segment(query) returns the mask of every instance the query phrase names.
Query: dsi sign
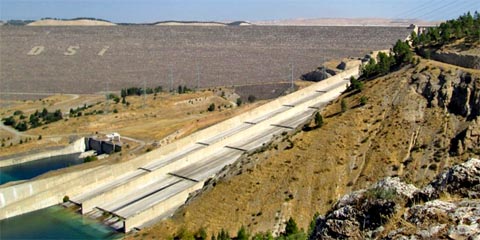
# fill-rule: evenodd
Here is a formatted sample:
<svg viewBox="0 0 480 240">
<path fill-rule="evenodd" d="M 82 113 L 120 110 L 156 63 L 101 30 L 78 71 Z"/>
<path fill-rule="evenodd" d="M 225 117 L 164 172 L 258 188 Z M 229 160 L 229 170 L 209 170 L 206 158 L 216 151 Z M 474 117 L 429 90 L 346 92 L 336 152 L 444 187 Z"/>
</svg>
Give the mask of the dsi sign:
<svg viewBox="0 0 480 240">
<path fill-rule="evenodd" d="M 81 46 L 68 46 L 63 53 L 63 55 L 68 56 L 73 56 L 78 53 L 77 52 L 81 50 L 80 47 Z M 27 55 L 32 56 L 36 56 L 40 55 L 45 51 L 45 47 L 43 46 L 34 46 L 27 54 Z M 108 51 L 109 47 L 110 46 L 104 46 L 97 54 L 98 56 L 102 56 Z"/>
</svg>

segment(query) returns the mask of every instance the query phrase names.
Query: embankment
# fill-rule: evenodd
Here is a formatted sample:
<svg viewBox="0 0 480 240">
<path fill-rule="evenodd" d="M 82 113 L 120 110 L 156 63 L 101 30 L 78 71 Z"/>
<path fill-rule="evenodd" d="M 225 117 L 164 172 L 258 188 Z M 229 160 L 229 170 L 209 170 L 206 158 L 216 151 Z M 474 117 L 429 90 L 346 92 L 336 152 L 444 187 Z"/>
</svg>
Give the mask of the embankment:
<svg viewBox="0 0 480 240">
<path fill-rule="evenodd" d="M 4 167 L 34 161 L 41 159 L 49 158 L 58 156 L 67 155 L 71 154 L 84 152 L 86 148 L 85 143 L 85 139 L 81 138 L 66 147 L 57 149 L 57 148 L 45 151 L 32 153 L 13 155 L 15 156 L 7 156 L 0 158 L 0 167 Z"/>
</svg>

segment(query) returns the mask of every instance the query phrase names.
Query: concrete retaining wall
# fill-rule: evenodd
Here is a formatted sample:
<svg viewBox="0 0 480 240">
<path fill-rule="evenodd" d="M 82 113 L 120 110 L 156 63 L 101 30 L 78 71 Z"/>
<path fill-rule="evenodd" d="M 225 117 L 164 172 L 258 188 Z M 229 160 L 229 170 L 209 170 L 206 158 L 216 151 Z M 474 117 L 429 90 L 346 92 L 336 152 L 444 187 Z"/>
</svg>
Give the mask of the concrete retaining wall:
<svg viewBox="0 0 480 240">
<path fill-rule="evenodd" d="M 440 52 L 434 52 L 432 53 L 431 54 L 431 58 L 437 61 L 439 61 L 450 64 L 462 67 L 476 69 L 480 69 L 480 58 L 479 56 L 469 55 L 460 54 L 456 53 Z"/>
<path fill-rule="evenodd" d="M 130 217 L 124 221 L 124 231 L 127 232 L 131 231 L 133 228 L 138 227 L 151 220 L 157 217 L 174 208 L 178 207 L 179 203 L 182 204 L 186 201 L 190 193 L 197 190 L 202 188 L 204 184 L 203 182 L 200 182 L 187 189 L 179 193 L 178 193 L 173 196 L 150 207 L 135 215 Z"/>
<path fill-rule="evenodd" d="M 10 158 L 4 159 L 0 161 L 0 167 L 4 167 L 34 161 L 46 158 L 54 157 L 63 155 L 67 155 L 77 153 L 84 152 L 86 148 L 84 137 L 74 142 L 68 146 L 62 149 L 45 151 L 45 152 L 36 153 L 28 155 L 15 156 Z"/>
<path fill-rule="evenodd" d="M 120 163 L 112 166 L 103 166 L 83 172 L 65 174 L 65 176 L 53 177 L 27 182 L 4 188 L 0 188 L 0 219 L 7 218 L 54 205 L 60 203 L 65 195 L 70 196 L 78 195 L 101 184 L 111 181 L 120 175 L 146 165 L 154 160 L 156 160 L 185 146 L 205 139 L 236 126 L 245 121 L 251 120 L 268 111 L 293 102 L 304 96 L 308 95 L 323 87 L 327 87 L 333 83 L 338 82 L 352 75 L 358 75 L 358 68 L 353 68 L 335 76 L 283 97 L 279 98 L 250 111 L 237 116 L 178 140 L 159 149 L 150 152 L 124 163 Z M 216 150 L 230 143 L 238 140 L 249 134 L 252 134 L 258 130 L 248 130 L 244 133 L 238 134 L 233 136 L 227 140 L 221 140 L 204 149 L 200 150 L 201 153 L 190 156 L 183 159 L 158 170 L 158 174 L 165 173 L 178 169 L 200 159 L 200 156 L 204 156 L 212 153 Z M 299 106 L 288 110 L 288 114 L 276 116 L 267 122 L 262 122 L 257 125 L 266 126 L 275 122 L 279 122 L 286 117 L 295 115 L 314 101 L 310 101 Z M 327 98 L 330 93 L 318 97 L 315 101 L 319 101 L 319 98 Z M 35 185 L 31 192 L 29 183 Z M 338 88 L 343 88 L 346 86 L 342 86 Z"/>
</svg>

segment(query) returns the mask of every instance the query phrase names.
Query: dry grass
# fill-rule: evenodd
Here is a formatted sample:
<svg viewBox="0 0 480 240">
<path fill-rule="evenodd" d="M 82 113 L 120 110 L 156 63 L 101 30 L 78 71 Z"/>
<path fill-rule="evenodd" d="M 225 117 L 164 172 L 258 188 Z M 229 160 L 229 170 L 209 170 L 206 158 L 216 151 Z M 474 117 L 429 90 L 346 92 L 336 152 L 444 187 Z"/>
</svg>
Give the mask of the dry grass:
<svg viewBox="0 0 480 240">
<path fill-rule="evenodd" d="M 461 121 L 458 117 L 444 114 L 443 109 L 435 108 L 425 108 L 426 100 L 410 88 L 409 79 L 415 68 L 398 71 L 390 75 L 367 82 L 363 92 L 355 94 L 345 94 L 326 108 L 323 113 L 325 124 L 321 129 L 308 132 L 300 132 L 290 138 L 294 145 L 292 149 L 286 149 L 287 142 L 273 144 L 268 150 L 249 157 L 248 162 L 259 162 L 236 170 L 238 174 L 217 183 L 215 187 L 202 194 L 188 205 L 176 213 L 173 218 L 162 222 L 143 231 L 151 237 L 164 239 L 183 227 L 193 231 L 204 226 L 209 233 L 217 232 L 222 228 L 235 233 L 242 224 L 252 232 L 275 230 L 278 224 L 292 216 L 301 228 L 307 229 L 312 216 L 317 212 L 324 214 L 339 197 L 352 190 L 362 188 L 386 176 L 397 175 L 409 182 L 420 185 L 432 179 L 442 168 L 460 161 L 467 156 L 448 157 L 444 144 L 456 134 L 456 127 L 453 123 Z M 431 164 L 436 152 L 445 153 L 448 158 L 436 171 L 421 167 L 425 164 Z M 417 132 L 414 144 L 420 145 L 427 144 L 427 148 L 411 153 L 412 135 Z M 446 71 L 454 67 L 430 61 L 421 64 L 431 64 Z M 344 98 L 349 109 L 341 115 L 340 103 Z M 360 96 L 368 96 L 368 103 L 364 106 L 359 106 Z"/>
<path fill-rule="evenodd" d="M 147 144 L 157 142 L 161 145 L 166 144 L 176 139 L 241 113 L 257 106 L 264 102 L 257 102 L 253 104 L 246 104 L 239 108 L 233 103 L 209 91 L 176 95 L 164 93 L 156 95 L 149 95 L 145 98 L 141 96 L 131 96 L 126 99 L 130 103 L 129 107 L 121 103 L 115 104 L 112 100 L 108 105 L 102 95 L 81 95 L 77 98 L 69 95 L 57 95 L 40 100 L 32 101 L 20 101 L 4 109 L 0 114 L 1 118 L 12 115 L 15 110 L 22 110 L 27 117 L 36 110 L 41 111 L 45 106 L 50 112 L 60 108 L 66 114 L 71 109 L 85 104 L 94 106 L 84 111 L 82 117 L 66 117 L 62 120 L 42 127 L 30 129 L 22 134 L 27 134 L 15 140 L 12 147 L 7 146 L 2 149 L 0 155 L 7 155 L 45 147 L 63 145 L 67 144 L 72 136 L 84 136 L 93 135 L 97 133 L 118 132 L 122 135 L 145 141 Z M 206 110 L 211 103 L 215 103 L 216 109 L 213 113 Z M 104 114 L 94 114 L 86 116 L 85 112 L 104 111 Z M 131 150 L 135 147 L 135 143 L 129 143 Z M 28 143 L 19 144 L 20 139 L 24 142 L 29 139 Z M 42 140 L 38 140 L 38 135 L 42 135 Z M 113 113 L 114 108 L 119 113 Z M 6 132 L 4 136 L 8 137 Z"/>
</svg>

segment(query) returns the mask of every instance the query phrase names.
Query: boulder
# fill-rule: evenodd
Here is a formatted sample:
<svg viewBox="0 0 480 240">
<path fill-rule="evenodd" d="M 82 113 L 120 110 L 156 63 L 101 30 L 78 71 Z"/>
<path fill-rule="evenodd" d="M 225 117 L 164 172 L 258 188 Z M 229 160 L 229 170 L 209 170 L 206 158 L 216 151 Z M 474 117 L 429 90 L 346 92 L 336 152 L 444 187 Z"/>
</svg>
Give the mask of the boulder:
<svg viewBox="0 0 480 240">
<path fill-rule="evenodd" d="M 442 193 L 454 194 L 470 198 L 480 198 L 480 160 L 473 158 L 466 162 L 455 166 L 447 170 L 441 174 L 432 182 L 420 191 L 414 195 L 417 200 L 427 200 L 438 199 Z"/>
</svg>

